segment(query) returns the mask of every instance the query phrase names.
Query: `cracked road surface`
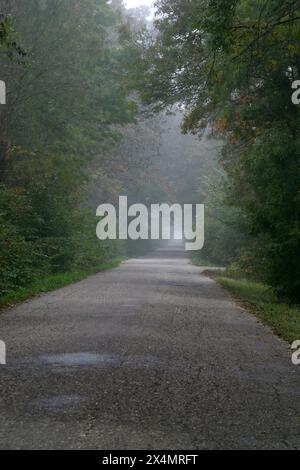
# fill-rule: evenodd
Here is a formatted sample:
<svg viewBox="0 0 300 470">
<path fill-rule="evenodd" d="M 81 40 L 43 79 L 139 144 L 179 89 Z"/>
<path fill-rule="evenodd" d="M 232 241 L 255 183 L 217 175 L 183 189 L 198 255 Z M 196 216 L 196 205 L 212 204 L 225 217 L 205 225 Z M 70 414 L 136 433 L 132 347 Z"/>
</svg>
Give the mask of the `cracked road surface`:
<svg viewBox="0 0 300 470">
<path fill-rule="evenodd" d="M 193 266 L 183 252 L 161 251 L 153 256 L 130 260 L 119 267 L 20 305 L 0 314 L 0 338 L 7 344 L 7 366 L 0 366 L 0 449 L 175 449 L 273 449 L 300 448 L 300 367 L 293 366 L 288 345 L 276 337 L 253 316 L 237 306 L 223 290 L 202 274 L 203 269 Z"/>
</svg>

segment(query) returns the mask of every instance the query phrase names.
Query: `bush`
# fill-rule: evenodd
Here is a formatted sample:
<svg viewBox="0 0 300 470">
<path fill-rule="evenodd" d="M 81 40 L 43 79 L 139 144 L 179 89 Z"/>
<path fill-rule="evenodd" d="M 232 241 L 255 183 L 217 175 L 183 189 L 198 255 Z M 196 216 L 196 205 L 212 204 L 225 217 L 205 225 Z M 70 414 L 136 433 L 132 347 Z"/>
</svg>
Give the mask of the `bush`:
<svg viewBox="0 0 300 470">
<path fill-rule="evenodd" d="M 6 222 L 0 221 L 0 296 L 14 289 L 28 285 L 36 278 L 41 275 L 46 273 L 49 269 L 47 259 L 43 259 L 42 255 L 39 251 L 35 250 L 33 244 L 27 241 L 17 233 L 17 228 Z"/>
</svg>

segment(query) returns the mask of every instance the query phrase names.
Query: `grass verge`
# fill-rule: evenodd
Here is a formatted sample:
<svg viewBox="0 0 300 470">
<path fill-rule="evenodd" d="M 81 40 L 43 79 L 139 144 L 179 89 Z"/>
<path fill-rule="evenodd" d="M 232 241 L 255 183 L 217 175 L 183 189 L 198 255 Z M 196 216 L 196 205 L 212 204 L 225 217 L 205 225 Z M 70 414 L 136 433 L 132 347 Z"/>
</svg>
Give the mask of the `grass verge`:
<svg viewBox="0 0 300 470">
<path fill-rule="evenodd" d="M 114 268 L 119 266 L 121 262 L 127 259 L 123 257 L 121 258 L 117 258 L 111 261 L 107 262 L 86 270 L 78 271 L 74 271 L 52 275 L 37 280 L 27 287 L 23 287 L 4 295 L 0 297 L 0 308 L 13 306 L 18 303 L 29 299 L 39 294 L 50 292 L 68 285 L 82 280 L 96 273 Z"/>
<path fill-rule="evenodd" d="M 206 259 L 199 256 L 199 254 L 197 254 L 192 256 L 192 263 L 196 266 L 212 268 L 218 268 L 219 266 L 218 264 Z"/>
<path fill-rule="evenodd" d="M 212 277 L 222 286 L 229 291 L 238 302 L 244 307 L 253 313 L 264 323 L 271 327 L 274 333 L 290 343 L 296 340 L 300 339 L 300 305 L 287 304 L 279 301 L 269 288 L 262 284 L 245 280 L 239 280 L 226 277 L 221 274 L 211 273 Z"/>
</svg>

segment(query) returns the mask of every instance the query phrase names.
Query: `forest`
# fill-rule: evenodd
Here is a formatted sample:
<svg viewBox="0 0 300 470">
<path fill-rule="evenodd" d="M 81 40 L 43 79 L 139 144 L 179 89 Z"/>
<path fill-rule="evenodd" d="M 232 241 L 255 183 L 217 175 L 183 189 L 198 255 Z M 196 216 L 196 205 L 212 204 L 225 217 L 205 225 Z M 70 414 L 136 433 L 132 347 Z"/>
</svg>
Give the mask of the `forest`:
<svg viewBox="0 0 300 470">
<path fill-rule="evenodd" d="M 205 204 L 206 220 L 204 249 L 195 256 L 196 263 L 213 263 L 227 268 L 232 275 L 260 282 L 271 288 L 278 298 L 298 303 L 300 299 L 300 131 L 300 107 L 292 102 L 293 83 L 300 78 L 300 6 L 297 0 L 160 0 L 156 2 L 154 20 L 146 7 L 127 9 L 121 0 L 0 0 L 0 80 L 6 84 L 6 105 L 0 105 L 0 300 L 20 298 L 38 290 L 49 289 L 112 265 L 125 257 L 136 256 L 154 247 L 142 242 L 99 241 L 96 236 L 96 207 L 102 203 L 116 203 L 120 195 L 127 195 L 130 201 L 148 205 L 161 202 Z"/>
</svg>

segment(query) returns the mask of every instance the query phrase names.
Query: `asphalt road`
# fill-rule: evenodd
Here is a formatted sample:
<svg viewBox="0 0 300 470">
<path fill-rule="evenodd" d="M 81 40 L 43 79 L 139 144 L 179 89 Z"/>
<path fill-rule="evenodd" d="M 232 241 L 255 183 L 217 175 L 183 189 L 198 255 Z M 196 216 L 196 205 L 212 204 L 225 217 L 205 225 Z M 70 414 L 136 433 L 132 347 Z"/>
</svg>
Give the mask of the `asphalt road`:
<svg viewBox="0 0 300 470">
<path fill-rule="evenodd" d="M 300 448 L 300 367 L 292 366 L 289 346 L 277 338 L 253 316 L 234 304 L 227 294 L 211 280 L 201 274 L 203 269 L 192 266 L 181 252 L 161 252 L 152 257 L 130 260 L 117 269 L 103 273 L 21 305 L 0 315 L 0 339 L 7 343 L 7 366 L 0 366 L 0 449 L 9 449 L 266 449 Z"/>
</svg>

